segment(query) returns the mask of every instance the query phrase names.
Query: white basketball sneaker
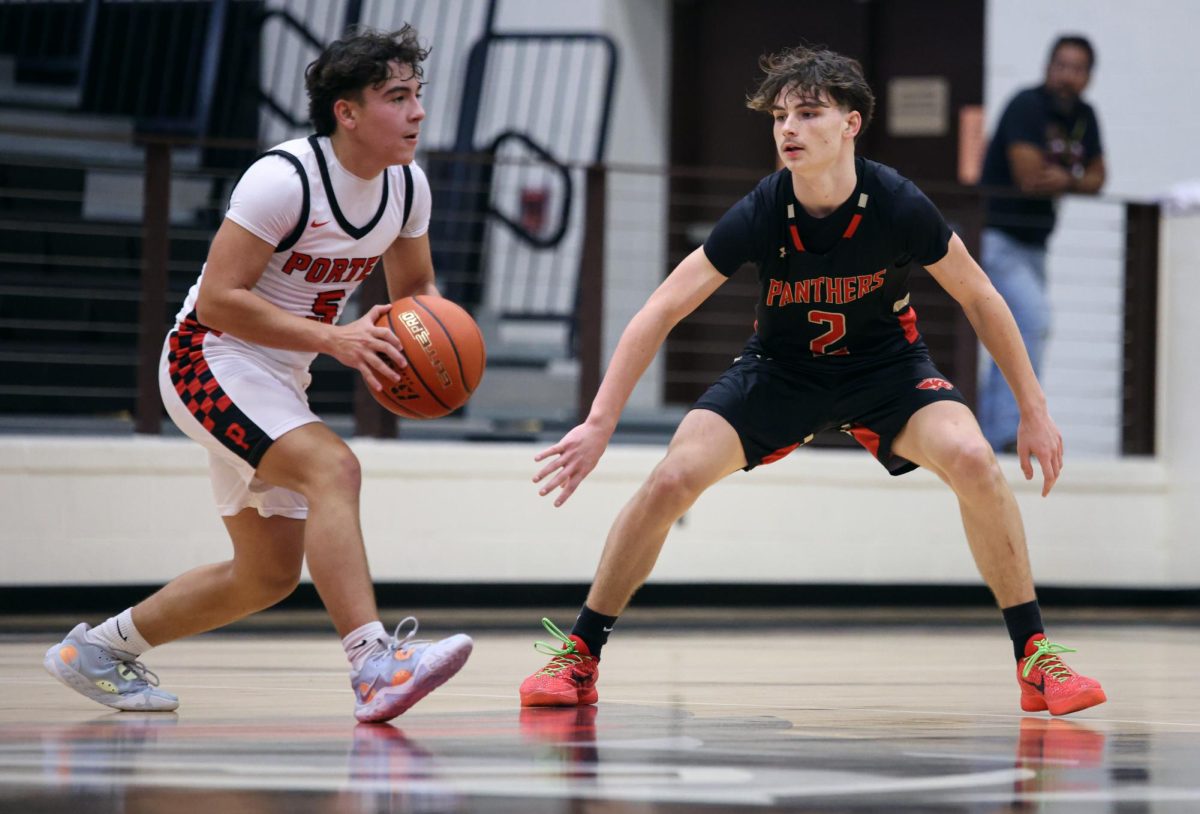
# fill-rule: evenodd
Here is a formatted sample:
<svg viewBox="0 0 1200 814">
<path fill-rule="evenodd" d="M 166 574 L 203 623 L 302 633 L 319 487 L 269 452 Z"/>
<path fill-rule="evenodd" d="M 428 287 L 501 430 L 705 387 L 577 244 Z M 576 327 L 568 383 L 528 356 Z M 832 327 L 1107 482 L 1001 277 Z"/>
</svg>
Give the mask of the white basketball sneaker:
<svg viewBox="0 0 1200 814">
<path fill-rule="evenodd" d="M 381 722 L 397 717 L 458 672 L 465 663 L 473 648 L 472 639 L 462 633 L 436 642 L 413 639 L 419 626 L 415 617 L 406 617 L 398 626 L 382 651 L 370 656 L 359 671 L 352 671 L 350 676 L 356 699 L 355 717 L 362 722 Z M 413 628 L 401 639 L 402 628 L 411 621 Z"/>
<path fill-rule="evenodd" d="M 50 648 L 46 653 L 43 664 L 48 672 L 66 686 L 94 701 L 119 710 L 154 711 L 175 711 L 179 703 L 176 696 L 158 688 L 159 678 L 130 653 L 110 649 L 91 643 L 86 635 L 91 626 L 82 622 L 74 628 L 62 642 Z"/>
</svg>

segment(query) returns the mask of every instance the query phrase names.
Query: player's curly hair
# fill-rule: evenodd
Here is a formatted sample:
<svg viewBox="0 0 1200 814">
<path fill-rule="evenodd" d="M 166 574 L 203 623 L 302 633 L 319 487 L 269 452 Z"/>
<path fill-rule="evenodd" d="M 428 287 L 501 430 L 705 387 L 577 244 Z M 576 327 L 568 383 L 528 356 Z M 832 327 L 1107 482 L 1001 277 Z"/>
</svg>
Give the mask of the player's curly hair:
<svg viewBox="0 0 1200 814">
<path fill-rule="evenodd" d="M 817 99 L 823 91 L 833 103 L 847 111 L 857 110 L 863 119 L 857 138 L 862 136 L 871 120 L 875 102 L 874 95 L 864 77 L 862 67 L 858 61 L 821 47 L 798 46 L 760 57 L 759 66 L 765 75 L 758 88 L 747 97 L 747 107 L 757 111 L 771 113 L 780 91 L 786 89 L 805 98 Z"/>
<path fill-rule="evenodd" d="M 429 56 L 430 49 L 419 44 L 417 29 L 406 23 L 400 30 L 387 33 L 368 28 L 356 28 L 332 43 L 305 70 L 305 81 L 309 102 L 309 116 L 316 134 L 330 136 L 336 128 L 333 106 L 338 99 L 351 98 L 361 102 L 362 89 L 385 81 L 389 74 L 389 63 L 393 61 L 409 66 L 418 80 L 423 80 L 422 62 Z"/>
</svg>

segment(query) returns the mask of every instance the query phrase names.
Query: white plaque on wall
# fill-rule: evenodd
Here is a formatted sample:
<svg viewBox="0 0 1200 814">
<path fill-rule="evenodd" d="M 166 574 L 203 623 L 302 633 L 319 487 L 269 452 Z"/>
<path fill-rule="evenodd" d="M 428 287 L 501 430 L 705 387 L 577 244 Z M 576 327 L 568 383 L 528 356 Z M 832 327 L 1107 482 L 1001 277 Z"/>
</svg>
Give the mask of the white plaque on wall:
<svg viewBox="0 0 1200 814">
<path fill-rule="evenodd" d="M 947 134 L 949 125 L 949 82 L 944 77 L 931 76 L 927 77 L 900 77 L 890 79 L 888 84 L 887 127 L 890 136 L 943 136 Z"/>
</svg>

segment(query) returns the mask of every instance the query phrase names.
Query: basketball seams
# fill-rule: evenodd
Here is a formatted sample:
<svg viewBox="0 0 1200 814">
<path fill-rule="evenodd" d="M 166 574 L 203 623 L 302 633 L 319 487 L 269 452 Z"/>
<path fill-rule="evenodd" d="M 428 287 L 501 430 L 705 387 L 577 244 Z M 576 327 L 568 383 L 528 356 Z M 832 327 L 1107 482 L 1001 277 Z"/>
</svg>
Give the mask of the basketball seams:
<svg viewBox="0 0 1200 814">
<path fill-rule="evenodd" d="M 447 414 L 455 409 L 446 404 L 429 386 L 416 368 L 414 361 L 409 359 L 408 369 L 426 391 L 442 408 L 446 410 Z M 394 309 L 390 309 L 387 313 L 389 327 L 396 336 L 401 339 L 403 345 L 402 335 L 395 330 L 394 322 L 392 316 Z M 409 355 L 406 348 L 406 356 Z"/>
<path fill-rule="evenodd" d="M 425 420 L 432 417 L 420 412 L 408 405 L 404 404 L 393 398 L 385 382 L 384 388 L 378 392 L 368 389 L 378 402 L 381 399 L 386 400 L 387 404 L 379 403 L 394 414 L 406 418 L 418 420 Z M 391 316 L 390 312 L 387 314 L 389 329 L 395 330 L 391 322 Z M 395 368 L 389 360 L 385 360 L 389 367 Z"/>
<path fill-rule="evenodd" d="M 384 396 L 390 405 L 389 409 L 394 413 L 402 417 L 418 420 L 423 420 L 430 417 L 421 414 L 399 403 L 389 395 L 385 389 Z"/>
<path fill-rule="evenodd" d="M 423 413 L 406 404 L 401 403 L 392 397 L 389 390 L 385 387 L 382 393 L 389 403 L 397 408 L 400 412 L 401 417 L 405 417 L 420 420 L 426 420 L 437 416 L 430 416 Z M 386 314 L 389 328 L 399 338 L 395 331 L 392 319 L 392 313 L 390 309 Z"/>
<path fill-rule="evenodd" d="M 459 350 L 453 336 L 446 326 L 433 310 L 426 306 L 421 301 L 420 296 L 413 296 L 413 300 L 416 305 L 429 314 L 442 330 L 454 353 L 459 372 L 459 378 L 468 396 L 472 393 L 474 388 L 468 384 L 466 375 Z"/>
<path fill-rule="evenodd" d="M 380 396 L 388 401 L 387 409 L 402 417 L 420 420 L 430 418 L 399 402 L 392 397 L 389 390 L 386 387 L 376 395 Z"/>
<path fill-rule="evenodd" d="M 410 418 L 421 419 L 428 418 L 427 415 L 422 415 L 414 409 L 397 401 L 391 397 L 392 396 L 385 384 L 384 389 L 379 391 L 392 407 L 398 409 L 401 418 Z M 388 328 L 392 334 L 396 334 L 396 329 L 395 325 L 391 323 L 391 311 L 388 311 Z M 393 371 L 395 369 L 390 360 L 386 363 Z"/>
<path fill-rule="evenodd" d="M 395 300 L 379 323 L 399 339 L 406 354 L 411 375 L 403 373 L 403 387 L 393 386 L 380 391 L 370 390 L 373 397 L 392 412 L 403 417 L 419 419 L 434 419 L 448 415 L 467 402 L 481 380 L 486 364 L 486 345 L 479 327 L 465 310 L 450 300 L 422 295 L 414 295 Z M 472 341 L 478 343 L 477 362 L 464 358 Z M 450 367 L 448 359 L 452 352 L 456 368 Z M 435 390 L 430 383 L 444 385 L 445 389 Z M 396 330 L 399 322 L 408 331 Z M 478 366 L 473 370 L 467 370 L 468 363 Z M 457 337 L 451 333 L 451 328 L 458 333 Z M 475 335 L 468 333 L 468 325 Z"/>
</svg>

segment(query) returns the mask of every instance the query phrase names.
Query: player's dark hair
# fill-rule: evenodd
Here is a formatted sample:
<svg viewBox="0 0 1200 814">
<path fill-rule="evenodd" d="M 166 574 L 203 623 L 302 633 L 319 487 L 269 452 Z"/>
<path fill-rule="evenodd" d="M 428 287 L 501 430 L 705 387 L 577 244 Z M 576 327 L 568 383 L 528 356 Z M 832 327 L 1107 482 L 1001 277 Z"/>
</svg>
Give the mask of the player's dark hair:
<svg viewBox="0 0 1200 814">
<path fill-rule="evenodd" d="M 872 117 L 875 100 L 858 61 L 821 47 L 796 46 L 773 54 L 760 56 L 759 65 L 765 76 L 756 91 L 747 97 L 747 106 L 753 110 L 770 113 L 780 92 L 785 89 L 804 98 L 817 99 L 823 91 L 833 103 L 847 111 L 857 110 L 863 119 L 856 141 L 865 132 Z"/>
<path fill-rule="evenodd" d="M 332 43 L 306 68 L 305 80 L 309 101 L 309 116 L 316 134 L 330 136 L 337 127 L 333 107 L 338 99 L 351 98 L 361 102 L 363 88 L 384 82 L 389 77 L 389 63 L 395 61 L 410 67 L 418 81 L 423 79 L 422 63 L 429 55 L 431 49 L 421 47 L 416 29 L 406 23 L 400 30 L 387 33 L 367 28 L 356 28 Z"/>
<path fill-rule="evenodd" d="M 1088 39 L 1081 35 L 1072 34 L 1059 36 L 1051 47 L 1048 61 L 1052 61 L 1054 57 L 1062 46 L 1072 46 L 1080 48 L 1087 54 L 1089 72 L 1095 67 L 1095 53 L 1092 45 Z"/>
</svg>

